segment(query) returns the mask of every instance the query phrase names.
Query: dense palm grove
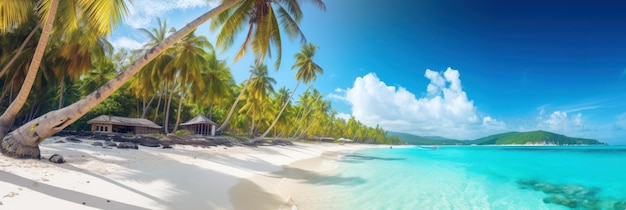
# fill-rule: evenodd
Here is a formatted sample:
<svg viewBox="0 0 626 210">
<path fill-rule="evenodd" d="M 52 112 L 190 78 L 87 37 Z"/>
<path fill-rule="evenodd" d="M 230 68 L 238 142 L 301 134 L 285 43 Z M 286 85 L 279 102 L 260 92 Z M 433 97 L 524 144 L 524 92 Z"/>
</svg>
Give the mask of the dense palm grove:
<svg viewBox="0 0 626 210">
<path fill-rule="evenodd" d="M 158 20 L 158 27 L 137 30 L 150 38 L 149 42 L 140 50 L 114 49 L 105 38 L 121 21 L 127 10 L 126 1 L 99 1 L 91 0 L 69 1 L 58 0 L 42 1 L 19 1 L 0 2 L 0 86 L 0 108 L 3 114 L 0 118 L 3 135 L 3 150 L 12 129 L 35 130 L 46 119 L 60 119 L 61 123 L 49 127 L 56 129 L 88 130 L 86 120 L 102 114 L 146 118 L 164 126 L 164 133 L 175 132 L 183 121 L 199 114 L 205 115 L 222 125 L 219 130 L 226 134 L 262 137 L 313 139 L 321 137 L 348 138 L 361 142 L 400 143 L 397 138 L 387 138 L 384 129 L 368 127 L 353 118 L 347 120 L 337 117 L 337 113 L 319 91 L 310 86 L 300 96 L 294 96 L 293 91 L 285 87 L 277 88 L 275 80 L 269 76 L 266 56 L 273 48 L 276 58 L 273 67 L 279 68 L 281 55 L 281 30 L 293 38 L 300 37 L 305 44 L 304 36 L 297 26 L 302 16 L 299 5 L 300 1 L 292 0 L 261 1 L 249 0 L 224 1 L 223 5 L 215 9 L 218 14 L 211 20 L 211 29 L 219 32 L 215 43 L 195 33 L 195 21 L 179 31 L 168 26 L 166 21 Z M 246 38 L 235 58 L 237 61 L 250 48 L 255 57 L 255 62 L 250 64 L 250 77 L 240 84 L 235 83 L 226 60 L 218 59 L 215 48 L 225 49 L 231 46 L 236 35 L 241 31 L 246 32 Z M 313 61 L 319 47 L 306 43 L 295 57 L 295 63 L 290 65 L 299 84 L 310 84 L 324 70 Z M 311 1 L 322 9 L 326 9 L 321 0 Z M 61 111 L 77 118 L 53 115 Z M 47 17 L 54 19 L 54 25 L 48 25 Z M 40 137 L 59 131 L 53 129 Z M 39 144 L 41 138 L 33 142 Z M 173 41 L 167 37 L 176 37 Z M 35 131 L 33 137 L 39 137 Z M 80 9 L 67 10 L 76 7 Z"/>
</svg>

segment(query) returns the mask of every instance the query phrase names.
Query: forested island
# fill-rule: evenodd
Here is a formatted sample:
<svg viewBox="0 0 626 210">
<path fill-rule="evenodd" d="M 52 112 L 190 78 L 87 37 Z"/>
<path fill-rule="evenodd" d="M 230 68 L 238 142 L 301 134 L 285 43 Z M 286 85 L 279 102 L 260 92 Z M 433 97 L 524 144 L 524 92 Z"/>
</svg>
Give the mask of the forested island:
<svg viewBox="0 0 626 210">
<path fill-rule="evenodd" d="M 510 132 L 499 134 L 489 136 L 472 140 L 460 140 L 437 137 L 426 137 L 413 135 L 404 133 L 390 132 L 387 134 L 390 136 L 396 136 L 401 140 L 408 144 L 419 145 L 599 145 L 606 144 L 593 139 L 589 139 L 570 137 L 563 135 L 540 130 L 536 131 L 524 132 Z"/>
</svg>

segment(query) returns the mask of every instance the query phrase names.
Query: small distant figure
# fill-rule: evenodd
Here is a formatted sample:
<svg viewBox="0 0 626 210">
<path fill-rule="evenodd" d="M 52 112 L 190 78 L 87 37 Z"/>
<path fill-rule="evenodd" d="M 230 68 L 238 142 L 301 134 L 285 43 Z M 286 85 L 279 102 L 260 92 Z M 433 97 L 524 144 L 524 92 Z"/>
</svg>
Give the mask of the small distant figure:
<svg viewBox="0 0 626 210">
<path fill-rule="evenodd" d="M 390 149 L 392 149 L 392 146 L 390 146 Z"/>
</svg>

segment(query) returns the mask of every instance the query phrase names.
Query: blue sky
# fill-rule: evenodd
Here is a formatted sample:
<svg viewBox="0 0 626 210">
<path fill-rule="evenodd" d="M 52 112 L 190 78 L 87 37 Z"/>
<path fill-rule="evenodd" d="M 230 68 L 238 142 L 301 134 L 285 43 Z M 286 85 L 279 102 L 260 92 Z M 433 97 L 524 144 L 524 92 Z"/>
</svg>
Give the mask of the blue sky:
<svg viewBox="0 0 626 210">
<path fill-rule="evenodd" d="M 347 116 L 352 115 L 368 125 L 380 124 L 384 129 L 422 135 L 435 135 L 454 138 L 469 139 L 507 131 L 547 130 L 572 136 L 592 138 L 615 144 L 626 144 L 626 12 L 626 5 L 615 1 L 593 4 L 575 1 L 565 3 L 536 1 L 502 1 L 488 0 L 466 1 L 428 1 L 396 0 L 384 3 L 372 0 L 326 0 L 327 11 L 321 11 L 309 4 L 305 4 L 301 27 L 309 41 L 320 47 L 315 60 L 324 68 L 324 72 L 313 85 L 331 100 L 335 109 Z M 167 20 L 170 25 L 179 28 L 216 4 L 200 0 L 167 1 L 147 0 L 136 0 L 131 16 L 109 39 L 117 46 L 136 47 L 147 40 L 135 28 L 141 27 L 150 28 L 155 26 L 156 16 Z M 271 73 L 279 81 L 275 88 L 295 86 L 294 72 L 290 70 L 294 55 L 300 48 L 301 42 L 285 39 L 282 64 L 279 70 Z M 220 53 L 220 58 L 229 59 L 235 79 L 240 82 L 247 78 L 253 55 L 248 55 L 236 63 L 232 63 L 234 49 Z M 197 32 L 215 40 L 205 23 Z M 298 93 L 306 89 L 301 86 Z"/>
</svg>

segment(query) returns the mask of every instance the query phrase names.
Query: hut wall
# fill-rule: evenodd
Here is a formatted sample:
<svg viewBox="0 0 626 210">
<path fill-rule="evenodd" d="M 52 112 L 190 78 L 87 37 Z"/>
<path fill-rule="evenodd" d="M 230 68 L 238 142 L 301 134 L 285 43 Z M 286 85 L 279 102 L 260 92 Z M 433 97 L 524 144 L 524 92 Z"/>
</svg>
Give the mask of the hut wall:
<svg viewBox="0 0 626 210">
<path fill-rule="evenodd" d="M 94 123 L 93 125 L 92 123 L 91 130 L 93 132 L 112 132 L 112 125 L 110 124 L 104 124 Z"/>
<path fill-rule="evenodd" d="M 191 134 L 198 135 L 203 135 L 207 136 L 209 135 L 214 136 L 215 129 L 215 125 L 199 124 L 190 124 L 192 125 L 188 125 L 182 126 L 182 128 L 187 130 L 190 131 Z"/>
</svg>

